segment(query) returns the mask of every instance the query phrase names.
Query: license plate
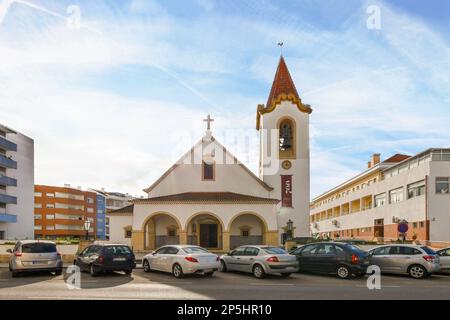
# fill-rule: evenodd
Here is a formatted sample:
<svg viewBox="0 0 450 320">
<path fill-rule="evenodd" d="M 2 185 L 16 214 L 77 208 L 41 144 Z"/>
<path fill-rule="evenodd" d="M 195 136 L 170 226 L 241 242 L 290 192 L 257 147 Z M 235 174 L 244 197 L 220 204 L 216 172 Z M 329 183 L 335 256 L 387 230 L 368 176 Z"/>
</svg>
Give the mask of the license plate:
<svg viewBox="0 0 450 320">
<path fill-rule="evenodd" d="M 37 264 L 41 264 L 41 262 L 39 261 L 32 261 L 33 266 L 34 265 Z"/>
<path fill-rule="evenodd" d="M 202 272 L 207 273 L 214 271 L 211 269 L 206 269 Z"/>
<path fill-rule="evenodd" d="M 126 258 L 113 258 L 113 261 L 126 261 Z"/>
</svg>

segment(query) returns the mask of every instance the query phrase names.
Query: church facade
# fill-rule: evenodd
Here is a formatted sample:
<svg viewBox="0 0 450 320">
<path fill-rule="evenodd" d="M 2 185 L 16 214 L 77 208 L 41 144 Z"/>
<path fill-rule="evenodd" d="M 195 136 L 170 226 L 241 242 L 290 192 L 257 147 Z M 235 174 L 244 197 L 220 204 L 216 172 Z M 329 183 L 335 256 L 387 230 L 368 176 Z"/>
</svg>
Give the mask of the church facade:
<svg viewBox="0 0 450 320">
<path fill-rule="evenodd" d="M 150 251 L 167 244 L 187 244 L 198 245 L 216 251 L 227 251 L 243 244 L 262 244 L 279 245 L 287 231 L 288 222 L 294 227 L 288 230 L 295 237 L 309 237 L 309 116 L 312 111 L 309 106 L 302 103 L 291 77 L 283 57 L 281 56 L 267 104 L 257 106 L 256 127 L 260 134 L 260 160 L 259 177 L 251 171 L 214 138 L 210 129 L 210 116 L 207 120 L 208 127 L 203 137 L 155 182 L 144 190 L 147 194 L 147 198 L 134 200 L 133 205 L 108 213 L 110 230 L 110 241 L 130 243 L 135 251 Z"/>
</svg>

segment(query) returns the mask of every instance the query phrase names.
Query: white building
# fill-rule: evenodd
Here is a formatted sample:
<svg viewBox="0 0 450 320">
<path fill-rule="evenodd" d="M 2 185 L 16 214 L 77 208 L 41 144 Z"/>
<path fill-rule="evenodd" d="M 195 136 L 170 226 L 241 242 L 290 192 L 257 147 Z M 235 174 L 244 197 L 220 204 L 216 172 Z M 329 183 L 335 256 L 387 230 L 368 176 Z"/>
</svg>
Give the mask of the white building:
<svg viewBox="0 0 450 320">
<path fill-rule="evenodd" d="M 28 137 L 0 124 L 0 240 L 7 239 L 34 239 L 34 141 Z"/>
<path fill-rule="evenodd" d="M 287 223 L 290 219 L 294 225 L 293 235 L 299 237 L 309 236 L 309 115 L 312 111 L 310 107 L 302 103 L 282 56 L 279 63 L 267 104 L 257 106 L 257 128 L 260 132 L 260 168 L 258 177 L 246 167 L 212 136 L 210 128 L 210 118 L 206 119 L 208 126 L 205 134 L 196 145 L 184 155 L 155 182 L 144 190 L 149 197 L 142 199 L 135 199 L 132 206 L 114 211 L 109 213 L 110 233 L 110 241 L 130 242 L 136 251 L 151 250 L 165 244 L 194 244 L 220 251 L 225 251 L 243 244 L 264 244 L 279 245 L 283 234 L 287 232 Z"/>
<path fill-rule="evenodd" d="M 408 223 L 407 239 L 428 240 L 435 243 L 444 242 L 450 242 L 450 195 L 449 191 L 450 175 L 450 149 L 429 149 L 414 156 L 396 155 L 380 163 L 379 154 L 374 154 L 367 170 L 317 197 L 311 202 L 311 229 L 313 233 L 335 237 L 345 238 L 349 237 L 369 239 L 377 238 L 392 239 L 396 240 L 399 236 L 398 223 L 404 220 Z"/>
</svg>

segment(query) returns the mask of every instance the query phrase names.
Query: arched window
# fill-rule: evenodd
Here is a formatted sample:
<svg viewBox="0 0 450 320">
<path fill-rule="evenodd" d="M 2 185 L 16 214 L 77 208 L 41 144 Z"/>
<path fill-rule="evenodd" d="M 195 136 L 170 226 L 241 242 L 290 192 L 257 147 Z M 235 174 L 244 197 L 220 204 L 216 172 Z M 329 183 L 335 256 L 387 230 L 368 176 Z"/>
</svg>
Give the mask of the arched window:
<svg viewBox="0 0 450 320">
<path fill-rule="evenodd" d="M 295 151 L 294 153 L 295 145 L 295 127 L 293 122 L 289 119 L 283 119 L 279 125 L 279 144 L 280 158 L 291 158 L 295 156 Z"/>
</svg>

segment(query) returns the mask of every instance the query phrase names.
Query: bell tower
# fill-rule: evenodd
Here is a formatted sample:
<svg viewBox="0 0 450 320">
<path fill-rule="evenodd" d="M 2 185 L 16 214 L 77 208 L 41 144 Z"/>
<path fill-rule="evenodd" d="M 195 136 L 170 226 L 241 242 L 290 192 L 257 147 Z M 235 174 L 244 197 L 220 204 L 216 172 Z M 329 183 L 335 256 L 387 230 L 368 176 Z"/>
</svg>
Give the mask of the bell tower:
<svg viewBox="0 0 450 320">
<path fill-rule="evenodd" d="M 310 106 L 302 103 L 283 56 L 281 55 L 267 103 L 257 106 L 256 128 L 260 134 L 260 159 L 259 170 L 260 178 L 269 185 L 274 188 L 270 196 L 281 200 L 278 206 L 278 222 L 279 234 L 285 233 L 287 229 L 287 223 L 290 219 L 293 223 L 293 237 L 310 237 L 309 222 L 310 180 L 309 122 L 309 117 L 312 111 Z"/>
</svg>

